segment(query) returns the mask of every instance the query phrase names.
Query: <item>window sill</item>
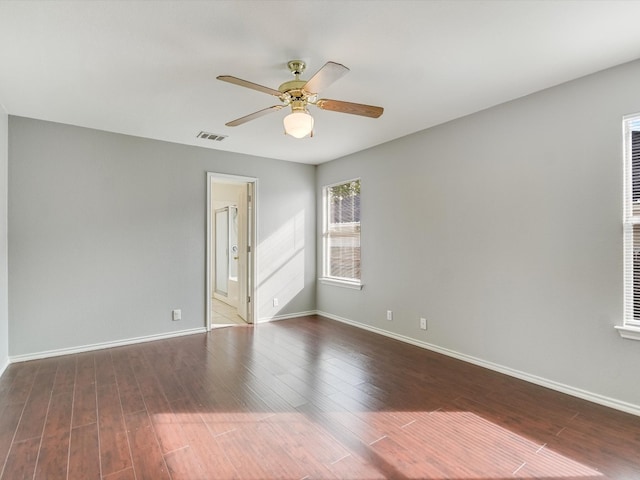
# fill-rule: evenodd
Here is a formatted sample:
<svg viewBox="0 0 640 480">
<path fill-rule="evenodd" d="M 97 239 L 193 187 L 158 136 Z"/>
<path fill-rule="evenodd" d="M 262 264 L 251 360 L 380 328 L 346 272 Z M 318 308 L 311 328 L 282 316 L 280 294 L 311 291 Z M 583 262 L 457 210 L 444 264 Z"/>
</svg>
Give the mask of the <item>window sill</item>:
<svg viewBox="0 0 640 480">
<path fill-rule="evenodd" d="M 323 284 L 341 287 L 360 290 L 365 286 L 359 282 L 348 281 L 325 277 L 322 277 L 317 280 Z"/>
<path fill-rule="evenodd" d="M 622 326 L 615 326 L 615 327 L 622 338 L 634 340 L 640 340 L 640 327 Z"/>
</svg>

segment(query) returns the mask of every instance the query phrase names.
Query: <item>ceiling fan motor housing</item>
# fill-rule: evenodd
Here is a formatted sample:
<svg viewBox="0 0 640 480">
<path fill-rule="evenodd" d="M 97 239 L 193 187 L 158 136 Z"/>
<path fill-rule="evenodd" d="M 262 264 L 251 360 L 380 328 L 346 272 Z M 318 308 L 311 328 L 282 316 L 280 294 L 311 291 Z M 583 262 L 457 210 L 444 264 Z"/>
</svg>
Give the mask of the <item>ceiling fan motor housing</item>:
<svg viewBox="0 0 640 480">
<path fill-rule="evenodd" d="M 293 97 L 302 97 L 303 93 L 303 88 L 307 81 L 303 80 L 291 80 L 280 85 L 278 90 L 284 93 L 289 93 Z"/>
<path fill-rule="evenodd" d="M 304 109 L 304 105 L 301 107 L 294 106 L 294 102 L 303 101 L 306 105 L 307 98 L 311 92 L 306 92 L 303 87 L 307 84 L 307 80 L 300 80 L 299 76 L 304 72 L 306 65 L 302 60 L 291 60 L 287 64 L 291 72 L 295 77 L 295 79 L 290 81 L 285 82 L 278 87 L 278 90 L 283 93 L 283 97 L 280 99 L 286 104 L 292 104 L 292 110 L 297 110 Z"/>
<path fill-rule="evenodd" d="M 307 102 L 304 100 L 293 100 L 290 105 L 291 107 L 292 112 L 302 112 L 307 113 L 307 109 L 306 108 Z"/>
</svg>

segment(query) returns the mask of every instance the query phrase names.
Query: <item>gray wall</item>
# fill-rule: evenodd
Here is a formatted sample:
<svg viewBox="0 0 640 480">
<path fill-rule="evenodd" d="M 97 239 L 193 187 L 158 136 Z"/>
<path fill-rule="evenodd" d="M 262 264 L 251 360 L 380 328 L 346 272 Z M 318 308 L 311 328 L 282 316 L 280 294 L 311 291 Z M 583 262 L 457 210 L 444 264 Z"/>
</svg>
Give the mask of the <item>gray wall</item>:
<svg viewBox="0 0 640 480">
<path fill-rule="evenodd" d="M 9 352 L 8 299 L 8 281 L 7 277 L 8 273 L 7 234 L 7 180 L 8 158 L 8 116 L 3 106 L 0 103 L 0 373 L 1 375 L 8 363 Z"/>
<path fill-rule="evenodd" d="M 206 171 L 258 177 L 258 266 L 275 263 L 264 259 L 262 244 L 301 214 L 304 219 L 297 233 L 303 237 L 305 247 L 294 270 L 299 280 L 295 293 L 277 308 L 280 315 L 315 309 L 315 167 L 156 141 L 19 117 L 9 116 L 9 244 L 9 349 L 11 357 L 204 327 L 205 323 Z M 283 287 L 276 276 L 261 276 L 257 298 Z M 283 253 L 295 239 L 286 238 L 271 250 Z M 171 309 L 182 308 L 182 322 L 171 322 Z M 273 268 L 284 267 L 287 255 L 283 255 Z M 261 311 L 259 305 L 258 318 L 275 314 L 271 311 Z"/>
<path fill-rule="evenodd" d="M 640 361 L 640 343 L 621 339 L 612 327 L 622 320 L 622 265 L 621 220 L 622 191 L 621 116 L 640 111 L 640 62 L 634 62 L 572 82 L 317 167 L 290 163 L 142 139 L 18 117 L 9 117 L 9 343 L 12 356 L 127 339 L 204 326 L 205 307 L 205 171 L 252 176 L 259 178 L 259 298 L 258 318 L 318 310 L 565 385 L 640 406 L 640 390 L 636 367 Z M 362 219 L 363 291 L 316 284 L 316 187 L 357 176 L 362 178 L 363 215 Z M 184 318 L 178 325 L 170 320 L 171 308 L 182 308 Z M 4 148 L 6 116 L 0 116 L 0 153 Z M 427 333 L 417 329 L 420 315 L 430 319 Z M 6 227 L 0 233 L 0 284 L 2 280 L 2 243 Z M 384 320 L 387 308 L 395 311 L 392 323 Z M 7 317 L 0 311 L 0 337 Z M 280 298 L 280 308 L 271 306 L 272 295 Z"/>
<path fill-rule="evenodd" d="M 640 407 L 640 342 L 621 339 L 613 326 L 622 324 L 622 115 L 640 112 L 640 61 L 611 69 L 319 166 L 317 187 L 358 176 L 362 177 L 362 292 L 318 283 L 317 309 L 333 315 L 531 375 Z M 428 332 L 418 330 L 420 315 L 428 317 Z M 387 308 L 394 311 L 394 321 L 384 320 Z"/>
</svg>

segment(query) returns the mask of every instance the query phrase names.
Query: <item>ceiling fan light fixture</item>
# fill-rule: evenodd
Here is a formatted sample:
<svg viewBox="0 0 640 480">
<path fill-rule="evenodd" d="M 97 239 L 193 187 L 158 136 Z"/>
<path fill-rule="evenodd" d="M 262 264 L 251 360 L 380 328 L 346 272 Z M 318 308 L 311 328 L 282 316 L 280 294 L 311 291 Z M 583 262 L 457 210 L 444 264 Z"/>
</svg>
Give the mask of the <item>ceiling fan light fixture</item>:
<svg viewBox="0 0 640 480">
<path fill-rule="evenodd" d="M 302 138 L 311 134 L 314 124 L 314 118 L 305 110 L 295 110 L 284 118 L 283 122 L 285 131 L 285 133 L 296 138 Z"/>
</svg>

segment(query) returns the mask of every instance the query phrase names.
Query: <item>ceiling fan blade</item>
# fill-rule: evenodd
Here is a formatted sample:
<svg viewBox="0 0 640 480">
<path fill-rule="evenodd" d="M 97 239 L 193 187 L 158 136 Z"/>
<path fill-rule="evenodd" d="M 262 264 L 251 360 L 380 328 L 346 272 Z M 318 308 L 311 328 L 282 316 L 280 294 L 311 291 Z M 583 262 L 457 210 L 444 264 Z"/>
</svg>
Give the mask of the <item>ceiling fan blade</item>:
<svg viewBox="0 0 640 480">
<path fill-rule="evenodd" d="M 241 125 L 255 119 L 265 115 L 269 113 L 277 111 L 283 108 L 286 105 L 276 105 L 258 111 L 240 118 L 236 119 L 225 124 L 225 125 L 230 127 L 237 126 Z"/>
<path fill-rule="evenodd" d="M 307 81 L 303 88 L 307 93 L 318 93 L 339 79 L 344 75 L 350 71 L 347 67 L 341 64 L 329 61 Z"/>
<path fill-rule="evenodd" d="M 344 113 L 359 115 L 373 118 L 377 118 L 381 116 L 384 110 L 382 107 L 361 104 L 329 99 L 321 99 L 316 102 L 316 106 L 321 109 Z"/>
<path fill-rule="evenodd" d="M 275 96 L 279 97 L 283 94 L 280 91 L 267 87 L 251 82 L 235 77 L 227 75 L 220 75 L 216 79 L 223 81 L 255 90 Z"/>
</svg>

